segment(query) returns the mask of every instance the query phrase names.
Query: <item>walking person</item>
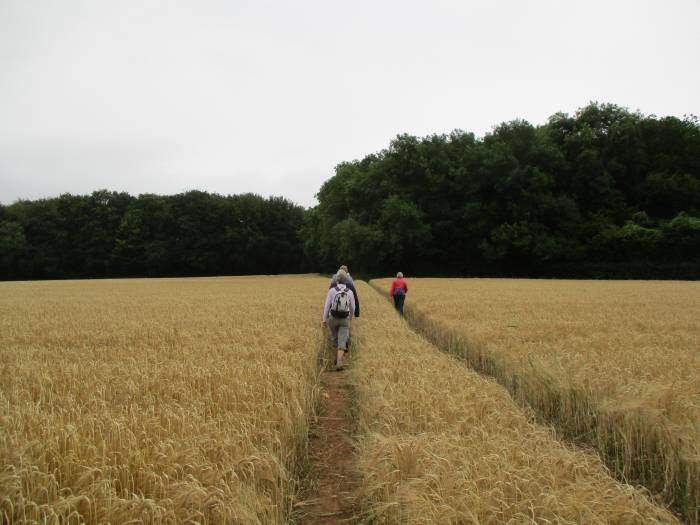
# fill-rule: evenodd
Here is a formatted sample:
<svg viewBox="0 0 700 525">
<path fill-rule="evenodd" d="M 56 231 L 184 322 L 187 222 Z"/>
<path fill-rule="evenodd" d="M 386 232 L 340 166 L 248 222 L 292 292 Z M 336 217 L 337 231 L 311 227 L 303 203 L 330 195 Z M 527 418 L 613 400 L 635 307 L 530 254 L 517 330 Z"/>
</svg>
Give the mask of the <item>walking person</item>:
<svg viewBox="0 0 700 525">
<path fill-rule="evenodd" d="M 353 292 L 355 303 L 354 317 L 360 317 L 360 305 L 359 296 L 355 287 L 353 278 L 350 274 L 346 265 L 341 265 L 338 271 L 344 271 L 346 275 L 346 287 Z M 331 279 L 329 288 L 335 287 L 337 283 L 337 274 L 334 274 Z"/>
<path fill-rule="evenodd" d="M 403 311 L 405 299 L 406 295 L 408 291 L 408 287 L 406 281 L 402 278 L 404 277 L 402 272 L 398 272 L 396 278 L 392 283 L 390 290 L 390 295 L 392 298 L 396 309 L 403 317 Z"/>
<path fill-rule="evenodd" d="M 342 265 L 339 267 L 339 271 L 344 271 L 347 275 L 346 285 L 352 292 L 354 296 L 355 302 L 354 317 L 360 317 L 360 303 L 359 296 L 356 289 L 354 285 L 354 281 L 348 270 L 347 265 Z M 350 353 L 351 345 L 351 340 L 348 336 L 347 347 L 345 353 L 346 359 Z M 329 288 L 335 287 L 336 285 L 337 274 L 334 274 L 331 279 Z"/>
<path fill-rule="evenodd" d="M 328 290 L 324 308 L 322 321 L 321 325 L 330 329 L 334 347 L 336 351 L 336 360 L 335 364 L 338 371 L 344 369 L 345 355 L 348 349 L 348 341 L 350 333 L 350 326 L 353 312 L 355 312 L 355 298 L 353 292 L 347 287 L 347 273 L 343 270 L 339 270 L 335 277 L 336 285 Z"/>
</svg>

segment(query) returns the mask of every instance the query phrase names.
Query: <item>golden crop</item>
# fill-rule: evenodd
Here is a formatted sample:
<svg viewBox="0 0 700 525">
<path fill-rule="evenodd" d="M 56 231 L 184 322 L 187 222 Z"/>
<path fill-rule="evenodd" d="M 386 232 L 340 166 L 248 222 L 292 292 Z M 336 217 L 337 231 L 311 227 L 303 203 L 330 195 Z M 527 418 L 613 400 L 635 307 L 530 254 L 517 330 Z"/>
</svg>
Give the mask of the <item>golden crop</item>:
<svg viewBox="0 0 700 525">
<path fill-rule="evenodd" d="M 353 335 L 359 352 L 354 358 L 351 372 L 356 391 L 360 436 L 358 446 L 359 466 L 363 479 L 361 495 L 368 513 L 380 523 L 437 524 L 563 523 L 574 524 L 627 524 L 678 523 L 672 515 L 652 502 L 643 491 L 614 481 L 596 455 L 572 449 L 555 440 L 548 429 L 534 425 L 527 413 L 517 406 L 504 388 L 472 371 L 461 362 L 443 353 L 416 334 L 393 312 L 385 300 L 363 283 L 358 283 L 363 305 L 363 316 Z M 410 281 L 409 301 L 423 292 L 412 292 L 419 286 Z"/>
<path fill-rule="evenodd" d="M 692 282 L 636 281 L 570 281 L 483 279 L 411 279 L 406 314 L 413 324 L 438 345 L 464 357 L 476 370 L 492 375 L 516 397 L 532 406 L 538 414 L 556 425 L 566 436 L 595 445 L 623 478 L 647 485 L 692 522 L 697 521 L 700 494 L 700 284 Z M 381 289 L 388 289 L 391 280 L 372 281 Z"/>
<path fill-rule="evenodd" d="M 0 283 L 0 510 L 4 523 L 282 523 L 288 521 L 298 488 L 299 466 L 304 461 L 309 425 L 319 394 L 319 356 L 324 344 L 318 324 L 327 281 L 315 276 Z M 360 495 L 369 515 L 384 523 L 543 523 L 675 523 L 675 518 L 651 502 L 643 492 L 613 480 L 596 456 L 563 446 L 545 429 L 535 426 L 501 386 L 485 379 L 415 335 L 367 285 L 359 283 L 364 316 L 353 324 L 352 378 L 359 421 L 358 466 L 364 481 Z M 498 302 L 507 295 L 499 292 L 490 309 L 474 322 L 475 340 L 462 338 L 456 324 L 437 324 L 427 315 L 420 319 L 458 347 L 468 341 L 489 372 L 508 370 L 508 377 L 518 378 L 518 397 L 538 392 L 541 410 L 566 368 L 562 357 L 556 369 L 537 353 L 528 353 L 529 370 L 506 343 L 511 335 L 492 338 L 487 329 L 513 320 Z M 577 422 L 589 424 L 592 416 L 579 413 L 586 397 L 572 397 L 564 404 Z M 425 281 L 412 281 L 408 301 L 422 302 Z M 648 439 L 640 433 L 620 446 L 628 454 L 636 453 L 635 442 Z M 571 382 L 587 360 L 573 355 L 564 359 L 578 363 L 576 372 L 563 375 Z M 441 303 L 433 303 L 430 315 L 443 319 Z M 669 321 L 671 327 L 685 326 L 682 314 Z M 676 414 L 665 404 L 658 421 Z M 687 397 L 670 401 L 697 409 Z M 542 309 L 552 301 L 545 293 L 540 295 Z M 590 385 L 604 385 L 605 377 L 593 377 Z M 554 314 L 560 315 L 564 303 L 555 302 Z M 535 322 L 522 312 L 520 322 Z M 601 370 L 626 364 L 616 361 Z M 665 338 L 677 332 L 666 327 Z M 682 304 L 683 293 L 672 296 Z"/>
<path fill-rule="evenodd" d="M 319 319 L 327 281 L 317 277 L 271 277 L 0 283 L 0 508 L 3 523 L 37 522 L 44 523 L 281 523 L 287 520 L 295 489 L 294 472 L 306 444 L 309 419 L 314 409 L 318 390 L 318 354 L 321 347 Z"/>
</svg>

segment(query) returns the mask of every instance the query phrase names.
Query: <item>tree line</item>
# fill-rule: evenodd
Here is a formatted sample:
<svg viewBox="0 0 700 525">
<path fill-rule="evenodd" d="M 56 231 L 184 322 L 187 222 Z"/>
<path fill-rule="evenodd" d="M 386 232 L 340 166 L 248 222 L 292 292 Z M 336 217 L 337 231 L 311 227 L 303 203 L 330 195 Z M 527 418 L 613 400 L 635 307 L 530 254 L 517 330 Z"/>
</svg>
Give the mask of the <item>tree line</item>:
<svg viewBox="0 0 700 525">
<path fill-rule="evenodd" d="M 103 190 L 80 196 L 66 194 L 56 198 L 17 202 L 0 208 L 0 276 L 4 278 L 52 278 L 250 274 L 296 273 L 309 270 L 298 233 L 303 224 L 305 209 L 282 198 L 264 198 L 252 194 L 225 196 L 196 191 L 170 196 L 146 194 L 137 196 Z"/>
<path fill-rule="evenodd" d="M 612 104 L 593 103 L 570 115 L 558 113 L 538 127 L 520 119 L 501 124 L 481 138 L 461 130 L 422 138 L 401 134 L 383 151 L 340 164 L 318 192 L 318 205 L 307 210 L 283 198 L 265 198 L 252 194 L 225 196 L 196 191 L 169 196 L 147 194 L 136 196 L 104 190 L 81 196 L 66 194 L 52 199 L 22 200 L 0 208 L 0 279 L 291 273 L 334 270 L 340 262 L 349 264 L 355 274 L 382 275 L 401 270 L 410 275 L 453 275 L 696 278 L 700 275 L 700 125 L 696 117 L 685 118 L 646 116 Z"/>
<path fill-rule="evenodd" d="M 340 165 L 318 193 L 319 205 L 307 213 L 302 234 L 307 253 L 327 269 L 340 259 L 369 274 L 387 274 L 399 270 L 415 275 L 458 275 L 697 278 L 700 274 L 700 126 L 696 117 L 683 118 L 646 116 L 611 104 L 592 103 L 572 116 L 557 112 L 543 125 L 535 126 L 521 119 L 499 125 L 481 139 L 462 131 L 422 138 L 399 135 L 386 150 Z"/>
</svg>

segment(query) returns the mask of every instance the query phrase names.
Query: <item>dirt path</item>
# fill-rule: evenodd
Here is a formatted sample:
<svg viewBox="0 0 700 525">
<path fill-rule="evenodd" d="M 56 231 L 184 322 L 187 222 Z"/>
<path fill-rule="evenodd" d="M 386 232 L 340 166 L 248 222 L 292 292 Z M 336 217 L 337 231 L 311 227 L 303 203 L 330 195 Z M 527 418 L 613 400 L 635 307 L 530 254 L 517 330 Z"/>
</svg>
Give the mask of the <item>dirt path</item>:
<svg viewBox="0 0 700 525">
<path fill-rule="evenodd" d="M 354 467 L 354 453 L 351 440 L 352 424 L 349 413 L 350 403 L 350 394 L 347 382 L 347 371 L 338 372 L 325 370 L 322 377 L 323 390 L 320 415 L 310 434 L 309 453 L 311 462 L 309 499 L 305 502 L 305 508 L 298 522 L 305 525 L 322 524 L 341 524 L 356 523 L 353 493 L 357 483 Z"/>
</svg>

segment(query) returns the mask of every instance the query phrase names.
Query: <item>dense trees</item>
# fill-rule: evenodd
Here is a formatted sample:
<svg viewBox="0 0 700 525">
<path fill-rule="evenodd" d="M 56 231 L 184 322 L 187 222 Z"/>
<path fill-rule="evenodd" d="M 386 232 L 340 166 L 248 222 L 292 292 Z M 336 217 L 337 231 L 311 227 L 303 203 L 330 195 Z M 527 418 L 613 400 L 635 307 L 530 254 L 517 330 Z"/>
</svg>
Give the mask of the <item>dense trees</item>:
<svg viewBox="0 0 700 525">
<path fill-rule="evenodd" d="M 99 191 L 87 196 L 63 195 L 57 198 L 18 202 L 0 209 L 0 277 L 5 278 L 55 278 L 78 277 L 198 275 L 300 272 L 308 269 L 298 232 L 303 223 L 304 209 L 278 197 L 267 199 L 249 194 L 226 197 L 197 191 L 171 196 L 143 195 L 136 198 L 124 193 Z"/>
<path fill-rule="evenodd" d="M 102 191 L 86 196 L 63 195 L 57 198 L 17 202 L 0 208 L 0 278 L 30 278 L 244 274 L 331 270 L 343 261 L 362 274 L 386 274 L 400 269 L 410 274 L 459 275 L 696 277 L 700 276 L 700 125 L 697 119 L 647 116 L 610 104 L 589 104 L 572 116 L 556 113 L 541 127 L 518 120 L 501 124 L 481 139 L 462 131 L 422 138 L 400 134 L 386 150 L 337 166 L 335 175 L 321 186 L 318 205 L 306 211 L 282 198 L 265 199 L 254 195 L 223 196 L 195 191 L 173 196 L 139 195 Z"/>
<path fill-rule="evenodd" d="M 319 205 L 307 215 L 304 228 L 305 247 L 310 256 L 329 269 L 341 258 L 361 271 L 384 274 L 397 269 L 419 274 L 568 275 L 697 277 L 700 273 L 700 127 L 696 118 L 648 117 L 610 104 L 590 104 L 572 116 L 557 113 L 542 127 L 519 120 L 502 124 L 482 139 L 461 131 L 419 139 L 408 135 L 398 136 L 385 151 L 339 165 L 334 176 L 319 191 Z"/>
</svg>

